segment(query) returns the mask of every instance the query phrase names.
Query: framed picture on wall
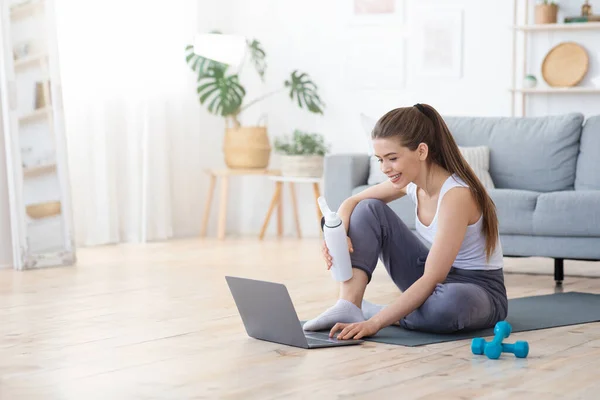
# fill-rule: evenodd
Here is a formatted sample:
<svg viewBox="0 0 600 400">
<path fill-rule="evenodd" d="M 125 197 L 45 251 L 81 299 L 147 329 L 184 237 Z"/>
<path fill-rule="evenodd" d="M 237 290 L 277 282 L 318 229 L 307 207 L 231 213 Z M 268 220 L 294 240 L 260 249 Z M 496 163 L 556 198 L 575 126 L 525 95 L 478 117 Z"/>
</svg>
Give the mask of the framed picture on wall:
<svg viewBox="0 0 600 400">
<path fill-rule="evenodd" d="M 395 13 L 395 0 L 353 0 L 353 11 L 355 15 L 377 15 Z"/>
<path fill-rule="evenodd" d="M 410 63 L 413 67 L 412 73 L 415 77 L 432 78 L 462 78 L 463 56 L 463 9 L 438 9 L 431 7 L 421 12 L 415 11 L 411 23 L 409 38 L 409 57 Z"/>
<path fill-rule="evenodd" d="M 338 0 L 338 3 L 342 9 L 347 21 L 349 25 L 364 25 L 399 24 L 403 23 L 403 12 L 404 0 Z"/>
</svg>

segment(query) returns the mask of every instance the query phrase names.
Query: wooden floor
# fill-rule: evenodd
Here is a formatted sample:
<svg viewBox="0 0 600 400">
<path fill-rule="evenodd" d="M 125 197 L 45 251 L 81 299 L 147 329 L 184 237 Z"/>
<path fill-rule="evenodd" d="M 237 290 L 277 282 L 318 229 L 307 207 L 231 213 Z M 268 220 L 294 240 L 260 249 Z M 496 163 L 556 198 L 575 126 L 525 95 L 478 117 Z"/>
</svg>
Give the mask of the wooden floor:
<svg viewBox="0 0 600 400">
<path fill-rule="evenodd" d="M 223 277 L 228 274 L 286 283 L 301 319 L 311 318 L 332 304 L 338 292 L 323 264 L 317 239 L 269 239 L 247 239 L 177 241 L 144 245 L 128 245 L 79 250 L 79 266 L 22 272 L 0 270 L 0 399 L 249 399 L 292 398 L 325 399 L 339 398 L 448 399 L 484 398 L 489 399 L 519 398 L 530 399 L 598 398 L 600 366 L 600 323 L 512 334 L 511 341 L 528 340 L 531 354 L 526 360 L 507 356 L 495 361 L 471 354 L 469 340 L 409 348 L 368 342 L 360 346 L 305 350 L 252 339 L 247 336 Z M 507 274 L 509 298 L 554 292 L 552 276 Z M 367 290 L 366 298 L 376 302 L 390 302 L 397 293 L 381 267 Z M 567 276 L 563 290 L 600 293 L 600 278 L 568 278 L 569 265 L 566 261 Z M 537 259 L 530 262 L 549 264 L 550 260 Z M 589 269 L 600 268 L 600 263 L 590 263 Z"/>
</svg>

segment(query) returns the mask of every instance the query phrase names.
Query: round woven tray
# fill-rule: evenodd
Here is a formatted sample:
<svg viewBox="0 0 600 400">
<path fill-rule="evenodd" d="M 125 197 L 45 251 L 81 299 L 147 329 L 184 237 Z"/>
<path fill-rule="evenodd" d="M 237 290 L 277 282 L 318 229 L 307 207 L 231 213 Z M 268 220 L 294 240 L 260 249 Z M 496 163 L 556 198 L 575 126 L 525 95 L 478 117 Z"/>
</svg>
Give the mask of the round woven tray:
<svg viewBox="0 0 600 400">
<path fill-rule="evenodd" d="M 544 58 L 542 65 L 542 76 L 548 85 L 554 87 L 571 87 L 577 85 L 585 76 L 588 70 L 589 62 L 589 58 L 585 49 L 581 46 L 572 42 L 565 42 L 559 44 L 551 49 Z"/>
</svg>

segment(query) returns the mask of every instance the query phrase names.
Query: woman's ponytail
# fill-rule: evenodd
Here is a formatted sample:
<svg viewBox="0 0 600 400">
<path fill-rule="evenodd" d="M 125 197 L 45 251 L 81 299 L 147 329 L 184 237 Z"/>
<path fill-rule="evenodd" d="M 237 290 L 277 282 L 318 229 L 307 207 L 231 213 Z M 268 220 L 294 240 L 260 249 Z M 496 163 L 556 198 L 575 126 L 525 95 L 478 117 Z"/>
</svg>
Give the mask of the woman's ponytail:
<svg viewBox="0 0 600 400">
<path fill-rule="evenodd" d="M 434 124 L 434 133 L 439 142 L 439 164 L 451 173 L 458 175 L 469 187 L 473 196 L 476 200 L 483 214 L 483 229 L 486 239 L 486 255 L 488 259 L 494 251 L 497 244 L 498 236 L 498 223 L 495 204 L 488 194 L 483 185 L 471 167 L 464 158 L 460 150 L 444 120 L 433 107 L 426 105 L 419 105 L 427 111 L 424 113 Z"/>
</svg>

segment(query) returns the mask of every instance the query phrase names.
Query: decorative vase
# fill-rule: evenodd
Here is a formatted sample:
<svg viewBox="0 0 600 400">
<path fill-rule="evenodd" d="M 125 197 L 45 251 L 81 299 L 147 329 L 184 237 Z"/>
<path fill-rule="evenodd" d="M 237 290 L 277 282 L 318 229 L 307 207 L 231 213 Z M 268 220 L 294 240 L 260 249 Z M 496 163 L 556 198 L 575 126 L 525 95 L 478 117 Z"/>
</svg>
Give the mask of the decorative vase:
<svg viewBox="0 0 600 400">
<path fill-rule="evenodd" d="M 537 84 L 537 79 L 535 76 L 531 75 L 526 75 L 523 81 L 523 87 L 526 88 L 534 88 Z"/>
<path fill-rule="evenodd" d="M 557 23 L 557 18 L 558 6 L 555 4 L 539 4 L 535 6 L 535 24 L 546 24 Z"/>
<path fill-rule="evenodd" d="M 585 17 L 592 16 L 592 7 L 589 3 L 589 0 L 586 0 L 584 4 L 582 5 L 581 10 L 581 15 Z"/>
<path fill-rule="evenodd" d="M 282 176 L 291 177 L 309 177 L 320 178 L 323 174 L 324 156 L 316 155 L 281 155 L 281 172 Z"/>
<path fill-rule="evenodd" d="M 243 126 L 239 127 L 226 128 L 223 147 L 225 163 L 230 169 L 263 169 L 268 167 L 270 159 L 271 148 L 266 127 L 260 126 Z"/>
</svg>

